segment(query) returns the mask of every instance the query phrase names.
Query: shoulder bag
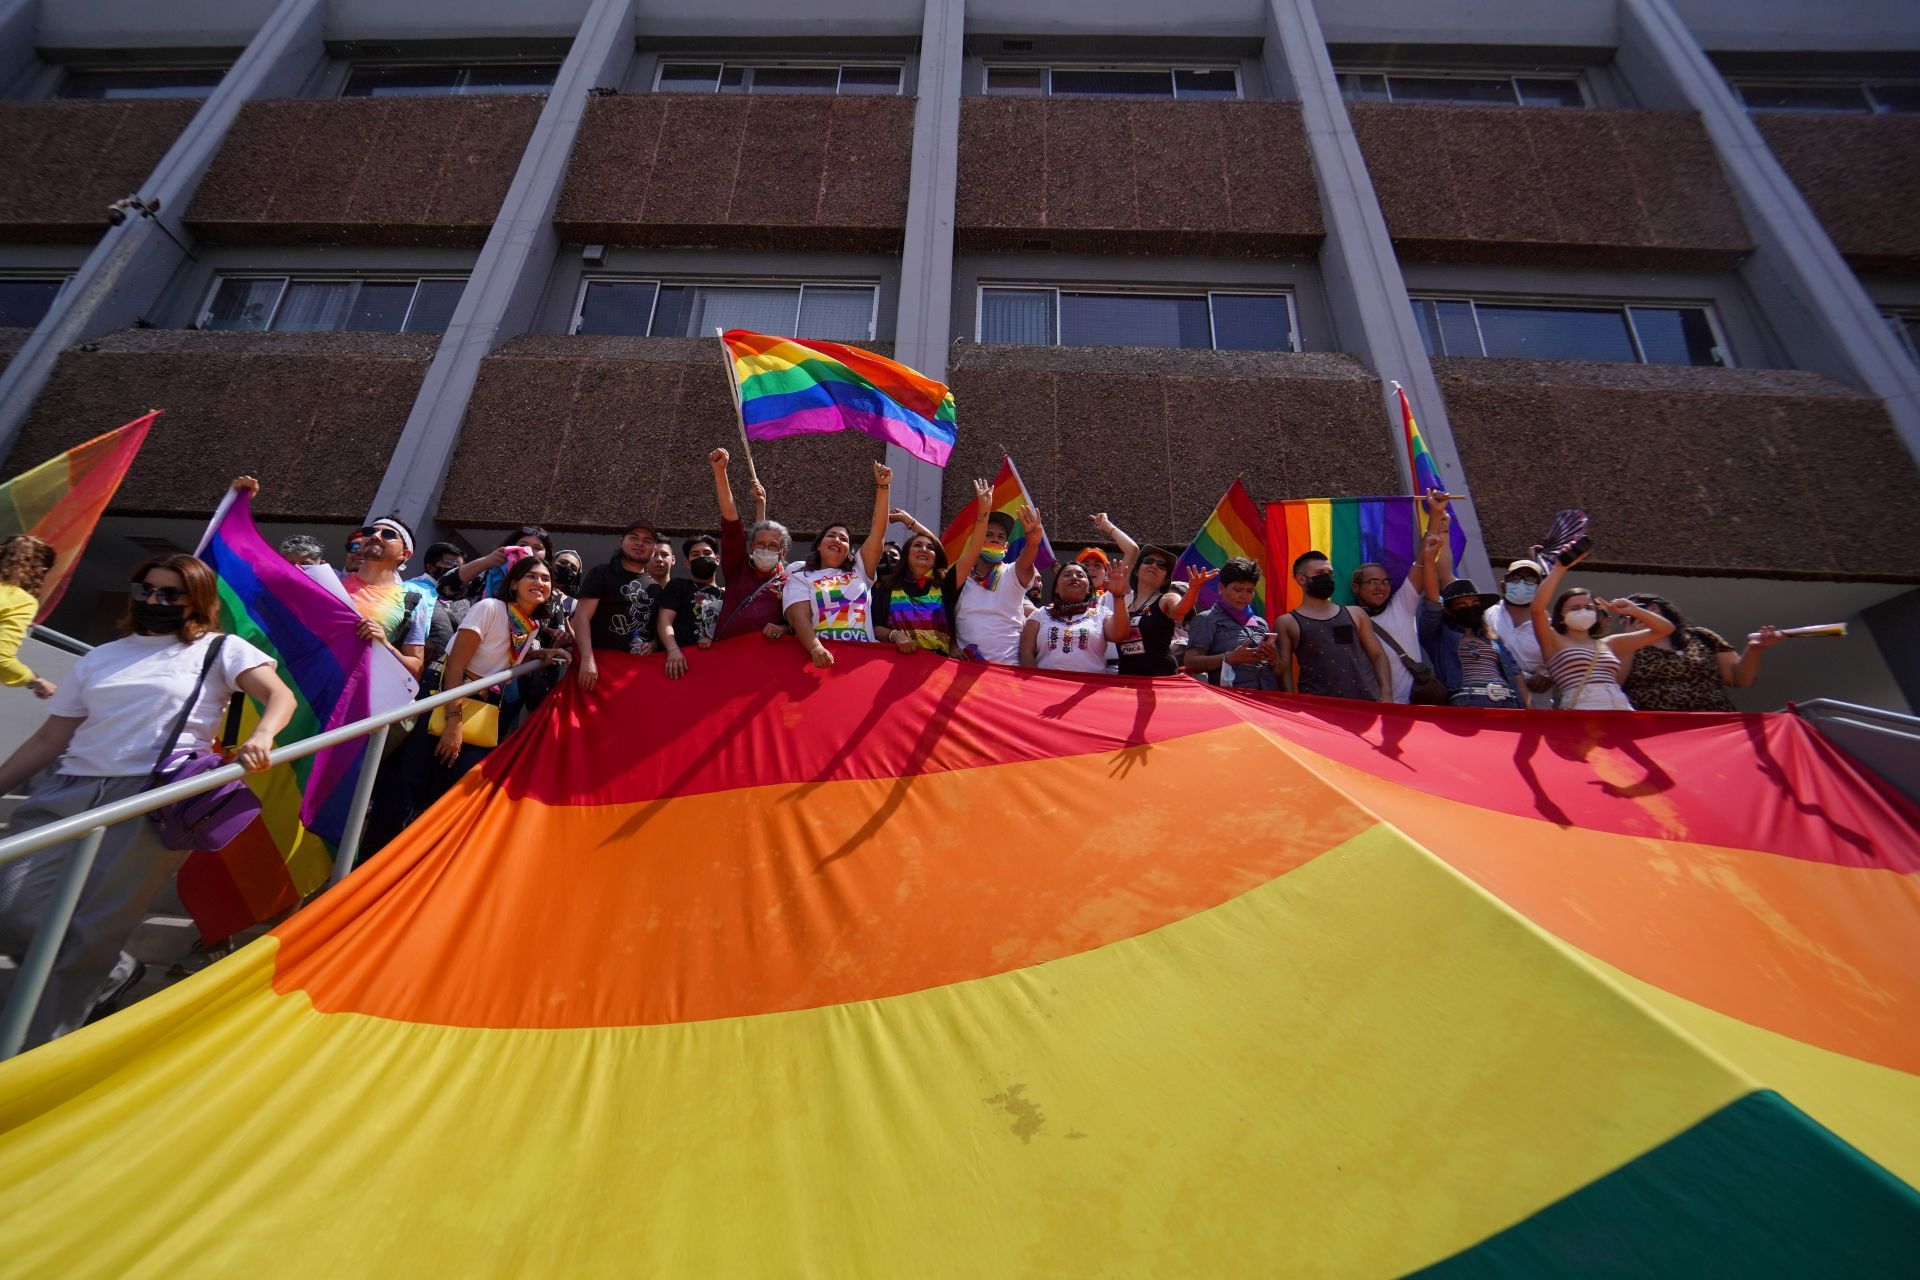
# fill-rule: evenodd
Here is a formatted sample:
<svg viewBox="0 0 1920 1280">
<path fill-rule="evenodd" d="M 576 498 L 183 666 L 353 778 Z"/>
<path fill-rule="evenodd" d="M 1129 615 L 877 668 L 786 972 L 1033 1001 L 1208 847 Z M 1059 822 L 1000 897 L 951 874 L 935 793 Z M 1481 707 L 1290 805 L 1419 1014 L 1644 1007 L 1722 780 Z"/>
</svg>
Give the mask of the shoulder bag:
<svg viewBox="0 0 1920 1280">
<path fill-rule="evenodd" d="M 1408 655 L 1394 636 L 1384 627 L 1374 626 L 1375 633 L 1391 647 L 1414 681 L 1409 694 L 1409 704 L 1414 705 L 1448 705 L 1450 696 L 1445 684 L 1438 679 L 1431 664 L 1413 659 Z"/>
<path fill-rule="evenodd" d="M 178 851 L 216 851 L 226 846 L 261 813 L 261 803 L 243 780 L 234 780 L 216 789 L 163 806 L 147 815 L 157 828 L 158 837 L 167 848 Z M 228 764 L 216 751 L 175 750 L 180 736 L 227 637 L 223 634 L 213 639 L 192 690 L 181 709 L 149 777 L 147 790 L 185 780 Z"/>
</svg>

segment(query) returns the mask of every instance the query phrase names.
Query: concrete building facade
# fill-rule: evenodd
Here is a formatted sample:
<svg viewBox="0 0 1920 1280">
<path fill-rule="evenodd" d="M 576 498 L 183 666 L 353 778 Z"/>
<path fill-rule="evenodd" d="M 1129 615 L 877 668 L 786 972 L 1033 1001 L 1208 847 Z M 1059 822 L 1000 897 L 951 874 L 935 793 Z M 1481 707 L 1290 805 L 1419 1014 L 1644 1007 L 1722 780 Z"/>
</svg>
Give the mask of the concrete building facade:
<svg viewBox="0 0 1920 1280">
<path fill-rule="evenodd" d="M 1202 0 L 1172 8 L 1130 0 L 826 0 L 795 10 L 752 0 L 386 0 L 0 2 L 0 151 L 11 177 L 0 206 L 0 448 L 8 475 L 154 406 L 168 409 L 122 491 L 60 621 L 97 634 L 125 561 L 154 545 L 192 546 L 228 475 L 259 474 L 264 520 L 333 536 L 380 512 L 483 546 L 502 527 L 536 519 L 599 551 L 635 513 L 685 532 L 714 524 L 706 451 L 736 441 L 710 320 L 871 344 L 953 385 L 961 442 L 947 474 L 897 456 L 897 498 L 932 522 L 1010 450 L 1063 542 L 1093 537 L 1086 513 L 1106 510 L 1138 537 L 1182 546 L 1236 474 L 1263 500 L 1405 491 L 1390 382 L 1404 383 L 1472 535 L 1466 568 L 1483 583 L 1569 506 L 1593 512 L 1597 587 L 1658 589 L 1719 631 L 1849 619 L 1853 636 L 1777 648 L 1751 706 L 1825 694 L 1899 707 L 1920 703 L 1920 550 L 1905 530 L 1920 484 L 1920 9 L 1891 0 L 1576 0 L 1544 7 L 1510 0 Z M 846 433 L 756 448 L 777 516 L 801 531 L 864 509 L 871 440 Z M 129 194 L 159 201 L 159 215 L 108 226 L 106 205 Z"/>
</svg>

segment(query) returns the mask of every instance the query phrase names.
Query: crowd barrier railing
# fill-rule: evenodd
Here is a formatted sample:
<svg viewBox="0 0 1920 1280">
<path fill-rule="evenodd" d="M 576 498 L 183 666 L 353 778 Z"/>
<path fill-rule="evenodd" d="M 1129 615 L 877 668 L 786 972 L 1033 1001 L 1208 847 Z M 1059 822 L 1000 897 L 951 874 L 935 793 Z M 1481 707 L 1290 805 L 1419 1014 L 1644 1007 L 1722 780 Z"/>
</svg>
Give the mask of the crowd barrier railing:
<svg viewBox="0 0 1920 1280">
<path fill-rule="evenodd" d="M 1911 799 L 1920 802 L 1920 717 L 1834 699 L 1821 698 L 1795 704 L 1793 709 L 1838 748 L 1880 776 Z"/>
<path fill-rule="evenodd" d="M 237 762 L 183 781 L 163 786 L 0 840 L 0 866 L 79 838 L 43 919 L 21 964 L 0 1019 L 0 1061 L 18 1054 L 66 934 L 107 828 L 247 776 Z M 353 867 L 390 726 L 446 704 L 481 693 L 543 667 L 542 660 L 529 660 L 496 674 L 476 679 L 442 693 L 276 748 L 269 757 L 273 765 L 291 762 L 366 735 L 370 740 L 337 849 L 329 887 L 339 882 Z"/>
</svg>

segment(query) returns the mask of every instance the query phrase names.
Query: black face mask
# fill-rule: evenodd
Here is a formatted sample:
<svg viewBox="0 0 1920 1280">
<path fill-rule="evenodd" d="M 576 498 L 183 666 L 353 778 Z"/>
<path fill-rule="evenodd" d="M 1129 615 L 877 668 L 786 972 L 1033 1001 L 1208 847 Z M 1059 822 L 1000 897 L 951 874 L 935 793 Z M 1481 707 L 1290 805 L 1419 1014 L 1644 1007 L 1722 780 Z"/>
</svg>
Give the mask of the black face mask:
<svg viewBox="0 0 1920 1280">
<path fill-rule="evenodd" d="M 689 570 L 691 575 L 695 580 L 704 582 L 713 579 L 718 572 L 719 563 L 716 557 L 703 555 L 692 557 L 689 562 Z"/>
<path fill-rule="evenodd" d="M 553 582 L 556 589 L 571 595 L 579 583 L 581 576 L 580 569 L 570 564 L 553 565 L 552 572 Z"/>
<path fill-rule="evenodd" d="M 1335 590 L 1334 578 L 1331 572 L 1310 576 L 1305 585 L 1305 594 L 1313 599 L 1322 600 L 1330 600 Z"/>
<path fill-rule="evenodd" d="M 135 601 L 130 604 L 130 616 L 135 629 L 142 634 L 176 634 L 184 624 L 186 616 L 186 606 L 182 604 L 169 604 Z"/>
<path fill-rule="evenodd" d="M 1484 605 L 1448 610 L 1445 615 L 1446 623 L 1461 629 L 1479 629 L 1483 623 L 1486 610 Z"/>
</svg>

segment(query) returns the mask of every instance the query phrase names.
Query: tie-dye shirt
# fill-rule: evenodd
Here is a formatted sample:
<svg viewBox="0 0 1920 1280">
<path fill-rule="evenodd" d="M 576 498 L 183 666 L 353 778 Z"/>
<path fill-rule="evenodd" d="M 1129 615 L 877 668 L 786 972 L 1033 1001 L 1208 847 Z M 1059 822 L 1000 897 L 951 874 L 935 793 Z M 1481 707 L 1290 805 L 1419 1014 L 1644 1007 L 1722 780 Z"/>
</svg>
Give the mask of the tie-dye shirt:
<svg viewBox="0 0 1920 1280">
<path fill-rule="evenodd" d="M 793 604 L 805 602 L 811 603 L 815 636 L 823 640 L 872 641 L 872 593 L 870 580 L 856 555 L 848 564 L 837 568 L 795 569 L 789 575 L 781 597 L 782 613 Z"/>
<path fill-rule="evenodd" d="M 389 642 L 397 648 L 425 644 L 433 610 L 434 596 L 429 589 L 412 582 L 371 583 L 354 573 L 341 573 L 341 581 L 350 599 L 361 616 L 381 627 Z"/>
<path fill-rule="evenodd" d="M 884 614 L 876 628 L 876 635 L 884 635 L 885 629 L 910 630 L 918 647 L 943 655 L 950 655 L 954 649 L 950 619 L 951 582 L 949 578 L 930 578 L 922 585 L 903 579 L 895 581 L 885 589 L 884 599 L 879 602 Z"/>
</svg>

